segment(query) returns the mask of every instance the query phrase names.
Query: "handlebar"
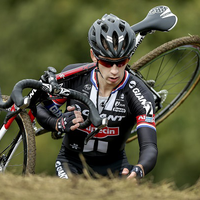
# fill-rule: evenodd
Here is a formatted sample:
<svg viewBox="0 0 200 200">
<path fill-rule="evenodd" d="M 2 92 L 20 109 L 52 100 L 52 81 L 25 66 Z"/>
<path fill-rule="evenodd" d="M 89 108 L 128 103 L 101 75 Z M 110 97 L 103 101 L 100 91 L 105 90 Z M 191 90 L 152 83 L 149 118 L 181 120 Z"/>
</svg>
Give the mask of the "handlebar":
<svg viewBox="0 0 200 200">
<path fill-rule="evenodd" d="M 18 107 L 22 109 L 23 109 L 29 106 L 30 99 L 27 97 L 24 98 L 22 94 L 23 89 L 27 88 L 31 88 L 43 91 L 47 93 L 52 93 L 52 87 L 50 84 L 46 84 L 36 80 L 30 79 L 26 79 L 18 82 L 14 87 L 10 97 L 7 102 L 3 102 L 1 98 L 0 101 L 0 107 L 3 108 L 8 108 L 12 106 L 14 104 Z M 55 94 L 63 97 L 67 97 L 75 99 L 80 101 L 86 105 L 89 109 L 90 110 L 88 118 L 82 123 L 80 123 L 80 127 L 78 128 L 84 128 L 88 127 L 91 123 L 97 128 L 101 127 L 101 128 L 105 127 L 107 125 L 104 120 L 100 117 L 98 112 L 92 101 L 81 93 L 77 91 L 70 89 L 60 88 L 60 92 Z M 103 127 L 102 126 L 103 123 Z"/>
<path fill-rule="evenodd" d="M 74 90 L 62 88 L 60 86 L 57 82 L 56 75 L 55 76 L 56 70 L 53 68 L 49 67 L 47 72 L 41 77 L 41 81 L 37 81 L 32 79 L 26 79 L 18 82 L 14 87 L 10 97 L 7 102 L 3 102 L 1 98 L 1 90 L 0 93 L 0 108 L 9 108 L 14 104 L 19 108 L 23 109 L 29 106 L 30 102 L 29 97 L 23 97 L 22 94 L 23 89 L 28 88 L 37 89 L 56 96 L 67 97 L 75 99 L 80 101 L 84 103 L 90 110 L 88 118 L 84 122 L 80 124 L 80 128 L 84 128 L 88 127 L 92 123 L 97 128 L 85 138 L 85 144 L 92 137 L 102 128 L 106 126 L 108 122 L 106 118 L 101 119 L 97 110 L 92 101 L 81 93 Z M 166 6 L 157 6 L 149 11 L 145 19 L 135 25 L 131 26 L 132 30 L 137 34 L 136 40 L 136 44 L 134 49 L 133 54 L 139 45 L 148 33 L 151 33 L 157 30 L 160 31 L 169 31 L 176 25 L 177 21 L 177 16 L 172 13 L 170 9 Z"/>
<path fill-rule="evenodd" d="M 99 114 L 96 108 L 91 100 L 87 97 L 81 93 L 77 91 L 70 89 L 64 89 L 66 90 L 68 94 L 65 96 L 69 96 L 67 97 L 78 100 L 85 104 L 87 107 L 88 105 L 89 111 L 90 109 L 89 115 L 86 121 L 82 123 L 80 123 L 80 127 L 78 128 L 83 128 L 88 127 L 91 123 L 92 121 L 92 124 L 96 127 L 101 127 L 102 123 L 102 118 L 100 118 Z"/>
<path fill-rule="evenodd" d="M 12 106 L 15 103 L 16 106 L 22 108 L 22 109 L 26 107 L 24 106 L 28 107 L 28 105 L 29 101 L 27 97 L 24 98 L 22 95 L 22 93 L 23 89 L 28 88 L 37 89 L 41 89 L 43 86 L 42 82 L 37 81 L 32 79 L 25 79 L 20 81 L 16 84 L 15 85 L 9 99 L 5 102 L 4 103 L 0 97 L 0 107 L 3 108 L 8 108 Z"/>
</svg>

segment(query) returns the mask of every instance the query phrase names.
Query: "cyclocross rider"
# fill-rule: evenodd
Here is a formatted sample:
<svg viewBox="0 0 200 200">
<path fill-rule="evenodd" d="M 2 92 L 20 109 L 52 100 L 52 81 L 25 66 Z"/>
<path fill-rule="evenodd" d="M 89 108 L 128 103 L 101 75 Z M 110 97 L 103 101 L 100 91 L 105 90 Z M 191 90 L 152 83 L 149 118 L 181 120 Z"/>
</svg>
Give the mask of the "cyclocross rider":
<svg viewBox="0 0 200 200">
<path fill-rule="evenodd" d="M 84 145 L 84 139 L 94 128 L 93 124 L 84 130 L 78 128 L 80 122 L 88 116 L 88 108 L 80 102 L 75 100 L 67 99 L 67 105 L 76 105 L 79 111 L 74 111 L 75 107 L 68 107 L 66 112 L 60 117 L 55 117 L 44 105 L 40 104 L 37 109 L 37 120 L 46 129 L 55 131 L 56 130 L 66 133 L 63 139 L 62 145 L 55 164 L 57 175 L 61 178 L 69 178 L 71 173 L 76 175 L 83 174 L 83 164 L 80 158 L 80 153 L 83 155 L 88 167 L 89 173 L 95 172 L 103 176 L 109 176 L 109 169 L 114 175 L 125 176 L 128 178 L 141 178 L 152 170 L 156 164 L 157 156 L 157 139 L 154 115 L 155 111 L 154 99 L 152 94 L 146 86 L 135 76 L 128 71 L 128 63 L 133 53 L 136 37 L 129 24 L 125 21 L 112 14 L 108 15 L 106 14 L 100 20 L 96 20 L 89 30 L 88 34 L 88 38 L 91 49 L 90 50 L 91 58 L 94 66 L 93 70 L 68 81 L 63 80 L 63 87 L 74 89 L 82 93 L 92 100 L 99 112 L 101 117 L 108 117 L 108 126 L 104 128 Z M 140 150 L 138 162 L 134 165 L 129 164 L 124 148 L 132 128 L 137 123 L 137 133 Z M 61 106 L 66 100 L 62 99 L 54 100 L 54 102 L 57 106 Z M 80 64 L 75 64 L 65 67 L 63 71 L 67 69 L 87 64 L 84 63 Z"/>
</svg>

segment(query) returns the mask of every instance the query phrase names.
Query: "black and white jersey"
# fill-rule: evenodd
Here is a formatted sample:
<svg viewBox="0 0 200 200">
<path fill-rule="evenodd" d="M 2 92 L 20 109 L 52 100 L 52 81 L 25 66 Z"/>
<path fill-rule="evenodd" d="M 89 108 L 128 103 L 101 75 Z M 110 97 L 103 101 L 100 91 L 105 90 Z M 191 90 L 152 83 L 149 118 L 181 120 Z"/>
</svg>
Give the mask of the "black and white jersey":
<svg viewBox="0 0 200 200">
<path fill-rule="evenodd" d="M 74 89 L 80 92 L 90 98 L 99 111 L 101 117 L 104 118 L 104 117 L 108 118 L 108 125 L 97 134 L 84 146 L 84 138 L 96 128 L 92 125 L 85 129 L 78 129 L 65 134 L 63 142 L 67 149 L 80 152 L 88 156 L 94 156 L 113 155 L 118 152 L 123 150 L 126 142 L 130 135 L 131 130 L 136 123 L 138 133 L 144 130 L 147 137 L 151 137 L 151 134 L 156 132 L 154 114 L 155 112 L 153 95 L 143 82 L 137 77 L 131 74 L 127 71 L 125 71 L 123 79 L 119 85 L 115 88 L 113 90 L 109 97 L 100 97 L 98 90 L 97 71 L 95 67 L 93 70 L 70 80 L 63 80 L 62 87 Z M 72 99 L 67 99 L 67 105 L 75 105 L 81 112 L 85 119 L 89 114 L 88 108 L 80 102 Z M 54 101 L 60 107 L 65 101 L 59 99 Z M 73 67 L 76 65 L 71 65 L 65 68 L 63 72 L 68 69 Z"/>
</svg>

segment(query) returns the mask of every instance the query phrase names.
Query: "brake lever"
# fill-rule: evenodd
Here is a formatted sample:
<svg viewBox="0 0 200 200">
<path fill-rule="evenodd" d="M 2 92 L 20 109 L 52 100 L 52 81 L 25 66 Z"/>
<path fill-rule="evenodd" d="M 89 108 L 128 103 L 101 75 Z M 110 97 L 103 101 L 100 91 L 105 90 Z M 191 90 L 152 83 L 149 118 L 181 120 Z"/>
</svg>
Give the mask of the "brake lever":
<svg viewBox="0 0 200 200">
<path fill-rule="evenodd" d="M 49 90 L 49 93 L 53 95 L 54 94 L 59 94 L 61 89 L 61 87 L 57 82 L 56 75 L 57 71 L 56 69 L 52 67 L 48 67 L 48 69 L 49 70 L 45 71 L 44 75 L 41 76 L 41 79 L 43 83 L 46 83 L 50 85 L 48 86 L 50 86 L 48 90 Z"/>
<path fill-rule="evenodd" d="M 15 105 L 16 106 L 15 109 L 17 110 L 13 111 L 9 111 L 6 116 L 4 122 L 5 123 L 9 122 L 8 121 L 8 120 L 17 115 L 24 109 L 28 107 L 30 104 L 30 98 L 29 97 L 25 97 L 24 100 L 24 102 L 22 106 L 18 107 Z"/>
<path fill-rule="evenodd" d="M 13 117 L 17 116 L 17 115 L 23 110 L 19 108 L 15 111 L 9 111 L 6 116 L 4 121 L 4 125 L 5 123 L 6 125 L 9 120 L 10 119 Z"/>
</svg>

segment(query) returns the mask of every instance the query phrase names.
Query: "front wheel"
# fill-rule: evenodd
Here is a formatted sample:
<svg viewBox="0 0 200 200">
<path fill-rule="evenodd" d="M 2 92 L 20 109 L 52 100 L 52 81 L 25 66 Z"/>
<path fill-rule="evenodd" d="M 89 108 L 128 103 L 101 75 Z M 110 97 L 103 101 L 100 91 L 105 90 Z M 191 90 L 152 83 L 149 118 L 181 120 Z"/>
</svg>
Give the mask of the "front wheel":
<svg viewBox="0 0 200 200">
<path fill-rule="evenodd" d="M 131 66 L 131 69 L 139 73 L 142 78 L 151 87 L 160 95 L 161 99 L 161 108 L 157 109 L 155 117 L 156 125 L 158 125 L 170 115 L 180 106 L 193 90 L 198 83 L 200 79 L 200 36 L 189 36 L 176 39 L 164 44 L 145 55 Z M 127 142 L 134 140 L 137 136 L 135 135 L 136 131 L 134 129 L 131 135 Z"/>
<path fill-rule="evenodd" d="M 3 123 L 5 116 L 7 112 L 6 110 L 0 110 L 1 115 L 0 116 L 0 121 L 2 125 L 3 129 L 2 127 L 0 131 L 1 132 L 1 136 L 4 135 L 3 136 L 0 141 L 0 172 L 4 173 L 5 172 L 9 172 L 15 174 L 23 174 L 25 175 L 30 174 L 34 174 L 35 166 L 36 152 L 35 139 L 34 130 L 31 123 L 29 115 L 24 111 L 19 114 L 12 123 L 7 132 L 5 132 L 5 127 L 4 127 Z M 7 101 L 8 97 L 8 96 L 3 95 L 2 97 L 3 101 Z M 6 133 L 4 134 L 2 134 L 4 132 Z"/>
</svg>

